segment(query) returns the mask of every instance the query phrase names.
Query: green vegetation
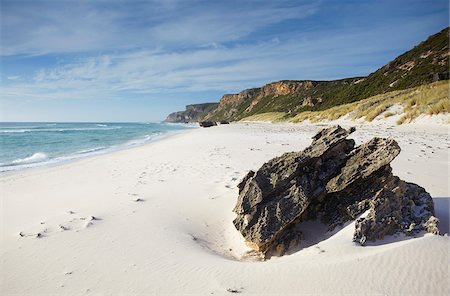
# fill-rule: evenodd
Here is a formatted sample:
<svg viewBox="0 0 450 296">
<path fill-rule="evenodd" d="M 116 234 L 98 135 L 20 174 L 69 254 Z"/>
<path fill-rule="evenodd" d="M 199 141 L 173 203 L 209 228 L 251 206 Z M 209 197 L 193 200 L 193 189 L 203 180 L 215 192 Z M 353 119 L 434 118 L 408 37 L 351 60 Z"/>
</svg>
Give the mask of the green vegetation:
<svg viewBox="0 0 450 296">
<path fill-rule="evenodd" d="M 387 118 L 392 116 L 396 114 L 396 113 L 388 111 L 389 112 L 385 112 L 384 115 L 384 117 Z"/>
<path fill-rule="evenodd" d="M 263 113 L 257 114 L 247 117 L 243 118 L 242 121 L 259 121 L 274 122 L 278 122 L 285 121 L 286 117 L 285 116 L 286 114 L 282 112 L 272 112 L 268 113 Z"/>
<path fill-rule="evenodd" d="M 334 107 L 355 102 L 381 94 L 408 89 L 414 87 L 431 83 L 438 80 L 448 79 L 449 29 L 446 28 L 397 58 L 368 76 L 351 78 L 332 81 L 313 81 L 314 86 L 310 88 L 301 88 L 294 92 L 283 95 L 269 95 L 261 98 L 258 89 L 253 89 L 253 95 L 236 104 L 223 104 L 208 116 L 211 120 L 240 120 L 258 114 L 284 113 L 285 118 L 306 118 L 315 112 L 328 110 L 335 112 Z M 387 110 L 391 106 L 387 105 L 378 105 L 376 109 L 372 109 L 366 118 L 371 120 Z M 443 101 L 428 111 L 433 114 L 447 108 L 448 102 Z M 301 84 L 305 81 L 283 81 L 287 83 Z M 333 117 L 340 117 L 341 113 L 334 113 Z"/>
<path fill-rule="evenodd" d="M 404 115 L 399 119 L 399 123 L 407 122 L 422 114 L 433 115 L 449 111 L 448 81 L 449 77 L 449 28 L 446 28 L 397 58 L 366 77 L 359 77 L 330 81 L 300 81 L 286 80 L 267 87 L 249 89 L 241 92 L 236 100 L 227 101 L 202 112 L 197 118 L 216 121 L 256 120 L 279 121 L 284 120 L 294 122 L 306 120 L 316 121 L 323 120 L 334 120 L 348 114 L 356 118 L 364 118 L 370 122 L 381 114 L 385 117 L 396 115 L 391 108 L 395 103 L 404 107 Z"/>
<path fill-rule="evenodd" d="M 355 102 L 334 107 L 321 111 L 312 111 L 301 113 L 290 119 L 291 122 L 299 122 L 307 120 L 314 122 L 328 120 L 332 121 L 338 119 L 343 116 L 347 115 L 352 119 L 356 119 L 363 118 L 367 121 L 371 121 L 384 112 L 384 117 L 389 117 L 395 115 L 393 111 L 388 111 L 391 106 L 398 105 L 403 108 L 403 114 L 400 118 L 397 123 L 400 124 L 410 121 L 422 114 L 432 115 L 450 112 L 450 98 L 449 96 L 450 86 L 448 81 L 441 81 L 421 86 L 399 91 L 394 91 L 379 95 Z"/>
</svg>

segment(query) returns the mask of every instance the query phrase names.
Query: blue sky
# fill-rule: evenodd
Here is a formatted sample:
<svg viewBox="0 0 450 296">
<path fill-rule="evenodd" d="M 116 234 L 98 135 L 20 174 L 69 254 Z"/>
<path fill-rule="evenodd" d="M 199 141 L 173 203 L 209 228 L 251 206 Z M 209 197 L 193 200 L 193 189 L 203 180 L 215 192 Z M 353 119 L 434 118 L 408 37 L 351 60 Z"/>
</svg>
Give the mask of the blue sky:
<svg viewBox="0 0 450 296">
<path fill-rule="evenodd" d="M 0 121 L 161 121 L 170 112 L 184 109 L 185 104 L 218 101 L 222 94 L 239 92 L 244 89 L 283 79 L 303 79 L 326 80 L 367 75 L 449 24 L 448 0 L 332 1 L 256 1 L 139 0 L 87 0 L 83 1 L 67 0 L 1 0 L 1 60 Z"/>
</svg>

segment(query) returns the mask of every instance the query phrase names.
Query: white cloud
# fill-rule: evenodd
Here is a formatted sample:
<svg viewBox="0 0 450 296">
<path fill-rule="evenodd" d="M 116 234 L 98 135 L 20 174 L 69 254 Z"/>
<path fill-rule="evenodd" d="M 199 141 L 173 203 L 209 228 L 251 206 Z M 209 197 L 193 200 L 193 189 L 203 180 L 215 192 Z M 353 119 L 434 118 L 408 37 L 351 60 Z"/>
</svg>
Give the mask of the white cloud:
<svg viewBox="0 0 450 296">
<path fill-rule="evenodd" d="M 258 86 L 271 81 L 285 79 L 330 79 L 341 78 L 356 73 L 367 74 L 368 70 L 375 70 L 367 64 L 367 57 L 374 57 L 379 54 L 380 48 L 375 46 L 370 42 L 365 45 L 348 47 L 364 37 L 377 40 L 377 32 L 365 32 L 334 36 L 318 36 L 301 39 L 295 38 L 283 41 L 270 39 L 266 42 L 242 45 L 207 47 L 182 51 L 139 50 L 110 54 L 99 55 L 80 59 L 75 62 L 37 71 L 32 82 L 20 82 L 3 88 L 2 95 L 8 97 L 16 96 L 53 99 L 75 98 L 92 99 L 101 97 L 106 98 L 120 97 L 125 94 L 129 96 L 146 94 L 154 96 L 172 93 L 190 93 L 210 91 L 225 92 L 239 91 L 245 88 Z M 395 45 L 395 40 L 390 44 Z"/>
<path fill-rule="evenodd" d="M 177 93 L 195 94 L 201 92 L 233 92 L 281 79 L 334 79 L 357 75 L 366 75 L 417 42 L 414 34 L 428 32 L 435 22 L 433 14 L 419 19 L 404 19 L 400 22 L 384 21 L 371 27 L 331 28 L 324 30 L 313 30 L 291 31 L 287 29 L 260 35 L 256 38 L 252 35 L 276 24 L 299 18 L 305 18 L 317 12 L 318 5 L 313 2 L 305 4 L 285 5 L 281 2 L 240 1 L 241 7 L 211 5 L 212 1 L 197 1 L 196 6 L 190 1 L 175 1 L 139 1 L 130 6 L 126 1 L 114 1 L 115 10 L 108 1 L 91 1 L 85 2 L 51 1 L 39 9 L 32 6 L 4 5 L 2 15 L 2 52 L 7 55 L 79 52 L 83 52 L 83 58 L 70 57 L 57 66 L 45 67 L 36 71 L 31 82 L 23 78 L 10 80 L 0 90 L 2 98 L 58 99 L 75 98 L 86 99 L 127 97 L 147 95 L 153 97 Z"/>
<path fill-rule="evenodd" d="M 257 30 L 288 19 L 299 19 L 312 15 L 318 7 L 314 2 L 287 6 L 275 3 L 231 1 L 216 5 L 212 2 L 186 1 L 41 1 L 21 3 L 21 0 L 7 1 L 3 4 L 1 17 L 2 34 L 1 51 L 2 55 L 62 53 L 72 53 L 88 51 L 118 50 L 140 48 L 197 47 L 206 44 L 218 44 L 237 40 Z M 226 5 L 228 2 L 238 6 Z"/>
<path fill-rule="evenodd" d="M 6 78 L 9 80 L 17 80 L 22 76 L 16 75 L 12 76 L 7 76 Z"/>
</svg>

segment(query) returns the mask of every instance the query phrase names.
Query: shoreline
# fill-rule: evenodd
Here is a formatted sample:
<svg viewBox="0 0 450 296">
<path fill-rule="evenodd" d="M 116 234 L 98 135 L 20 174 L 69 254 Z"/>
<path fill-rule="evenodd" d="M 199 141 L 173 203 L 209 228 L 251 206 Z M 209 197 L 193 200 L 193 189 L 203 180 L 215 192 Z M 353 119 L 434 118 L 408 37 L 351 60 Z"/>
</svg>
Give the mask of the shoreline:
<svg viewBox="0 0 450 296">
<path fill-rule="evenodd" d="M 24 172 L 13 176 L 0 176 L 2 194 L 1 213 L 2 246 L 0 253 L 2 264 L 2 292 L 6 295 L 17 293 L 22 295 L 47 294 L 69 295 L 78 294 L 199 294 L 230 295 L 229 289 L 257 295 L 291 294 L 380 294 L 437 295 L 444 294 L 448 288 L 448 249 L 450 241 L 448 236 L 420 235 L 416 238 L 395 236 L 361 247 L 352 243 L 353 221 L 330 233 L 316 228 L 306 229 L 302 249 L 286 256 L 256 263 L 247 253 L 248 249 L 232 222 L 235 216 L 232 211 L 238 195 L 237 185 L 249 169 L 257 169 L 266 161 L 285 152 L 301 150 L 310 144 L 312 136 L 324 126 L 320 125 L 253 123 L 237 123 L 209 128 L 187 130 L 158 141 L 53 167 Z M 442 234 L 448 232 L 449 205 L 447 140 L 449 134 L 443 130 L 428 128 L 428 134 L 416 128 L 389 129 L 378 126 L 358 126 L 351 136 L 358 144 L 374 136 L 392 137 L 399 142 L 403 152 L 392 162 L 393 174 L 423 187 L 433 196 Z"/>
<path fill-rule="evenodd" d="M 347 120 L 336 120 L 334 121 L 327 121 L 310 123 L 310 122 L 301 123 L 283 122 L 257 121 L 242 121 L 230 123 L 232 125 L 259 125 L 292 126 L 296 127 L 303 126 L 307 126 L 322 127 L 334 125 L 340 125 L 346 128 L 353 126 L 358 127 L 367 127 L 372 128 L 377 127 L 385 129 L 395 129 L 408 131 L 409 129 L 413 129 L 420 131 L 432 132 L 437 134 L 450 133 L 450 124 L 445 124 L 432 122 L 428 124 L 421 122 L 398 125 L 390 123 L 380 122 L 367 122 Z M 29 167 L 25 167 L 21 169 L 2 171 L 0 173 L 0 178 L 42 169 L 52 168 L 85 160 L 137 148 L 152 144 L 183 133 L 186 133 L 192 129 L 188 127 L 188 129 L 172 131 L 156 136 L 151 140 L 147 142 L 128 146 L 122 144 L 115 146 L 117 147 L 112 146 L 91 154 L 81 155 L 80 157 L 76 157 L 49 163 L 31 163 Z M 167 123 L 176 125 L 179 123 Z M 193 130 L 200 127 L 192 127 Z M 69 157 L 67 156 L 63 156 L 62 158 Z M 218 127 L 212 127 L 213 129 Z"/>
<path fill-rule="evenodd" d="M 155 137 L 148 141 L 141 143 L 130 145 L 125 145 L 126 143 L 121 144 L 96 151 L 92 151 L 92 153 L 80 154 L 79 157 L 70 157 L 70 155 L 62 156 L 54 159 L 50 159 L 46 162 L 29 163 L 30 167 L 25 167 L 18 169 L 14 169 L 10 170 L 0 171 L 0 178 L 14 175 L 36 170 L 56 167 L 61 166 L 96 157 L 100 157 L 106 155 L 112 154 L 123 151 L 137 148 L 157 142 L 176 135 L 180 133 L 188 132 L 190 129 L 171 131 L 162 134 L 156 135 Z M 59 158 L 68 158 L 64 159 L 52 162 L 52 160 L 55 160 Z"/>
</svg>

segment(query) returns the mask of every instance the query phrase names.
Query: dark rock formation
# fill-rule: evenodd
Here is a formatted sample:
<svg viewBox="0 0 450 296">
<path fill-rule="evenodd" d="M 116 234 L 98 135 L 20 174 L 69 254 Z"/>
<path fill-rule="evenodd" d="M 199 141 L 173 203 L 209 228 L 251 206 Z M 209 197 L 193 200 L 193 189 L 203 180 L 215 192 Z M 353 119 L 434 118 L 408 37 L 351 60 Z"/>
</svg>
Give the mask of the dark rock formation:
<svg viewBox="0 0 450 296">
<path fill-rule="evenodd" d="M 302 236 L 298 226 L 303 221 L 319 218 L 332 228 L 347 221 L 357 219 L 355 228 L 354 239 L 363 245 L 367 240 L 381 239 L 385 236 L 401 231 L 410 234 L 423 230 L 437 234 L 437 219 L 433 217 L 434 211 L 432 198 L 424 189 L 417 185 L 405 182 L 393 175 L 389 164 L 400 152 L 400 148 L 395 140 L 391 139 L 374 138 L 361 146 L 354 148 L 354 140 L 345 139 L 354 128 L 347 131 L 338 126 L 325 129 L 314 136 L 312 144 L 303 151 L 286 153 L 267 162 L 256 172 L 250 171 L 239 184 L 239 196 L 234 211 L 237 215 L 234 224 L 252 248 L 267 255 L 276 254 L 281 255 L 292 246 L 298 244 Z M 366 210 L 370 210 L 366 217 L 359 218 Z"/>
<path fill-rule="evenodd" d="M 203 122 L 199 122 L 199 125 L 202 127 L 209 127 L 216 126 L 217 124 L 216 122 L 210 121 L 201 121 Z"/>
<path fill-rule="evenodd" d="M 196 122 L 200 121 L 210 112 L 216 109 L 219 104 L 217 103 L 202 103 L 204 104 L 199 104 L 187 105 L 185 111 L 176 112 L 169 114 L 165 120 L 165 122 L 177 123 L 181 123 Z"/>
<path fill-rule="evenodd" d="M 297 221 L 301 215 L 315 199 L 322 200 L 326 193 L 326 183 L 345 162 L 347 154 L 351 151 L 354 145 L 354 140 L 345 140 L 349 133 L 340 127 L 331 129 L 325 129 L 313 137 L 313 144 L 302 152 L 293 152 L 287 153 L 264 164 L 256 173 L 251 171 L 238 186 L 240 190 L 238 201 L 234 210 L 237 214 L 234 224 L 254 249 L 263 252 L 267 251 L 284 231 L 287 226 Z"/>
</svg>

